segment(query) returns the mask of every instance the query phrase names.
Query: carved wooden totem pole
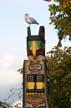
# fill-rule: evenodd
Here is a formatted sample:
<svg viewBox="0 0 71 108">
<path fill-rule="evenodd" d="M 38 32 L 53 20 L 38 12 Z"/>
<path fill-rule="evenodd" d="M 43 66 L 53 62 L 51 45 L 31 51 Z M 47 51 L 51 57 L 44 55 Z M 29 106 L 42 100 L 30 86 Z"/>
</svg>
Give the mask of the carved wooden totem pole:
<svg viewBox="0 0 71 108">
<path fill-rule="evenodd" d="M 47 61 L 45 57 L 45 30 L 44 26 L 40 26 L 39 28 L 39 32 L 38 35 L 31 35 L 31 32 L 30 27 L 27 27 L 27 52 L 28 60 L 24 60 L 23 69 L 23 108 L 49 108 L 49 89 L 48 74 L 48 65 Z"/>
</svg>

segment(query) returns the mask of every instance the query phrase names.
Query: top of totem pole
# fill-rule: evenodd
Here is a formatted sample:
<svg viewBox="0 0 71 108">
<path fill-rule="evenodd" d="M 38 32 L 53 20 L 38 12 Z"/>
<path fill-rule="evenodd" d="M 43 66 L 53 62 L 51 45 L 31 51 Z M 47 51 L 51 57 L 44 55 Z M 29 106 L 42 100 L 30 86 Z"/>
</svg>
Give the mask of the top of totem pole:
<svg viewBox="0 0 71 108">
<path fill-rule="evenodd" d="M 40 26 L 39 28 L 39 32 L 37 36 L 39 36 L 45 38 L 45 30 L 44 26 Z M 27 36 L 34 36 L 36 35 L 31 35 L 31 31 L 30 27 L 27 27 Z"/>
<path fill-rule="evenodd" d="M 38 35 L 33 35 L 32 36 L 30 27 L 27 27 L 27 55 L 29 58 L 30 55 L 34 57 L 35 59 L 37 55 L 41 55 L 45 56 L 45 30 L 44 26 L 40 26 L 39 28 L 39 32 Z"/>
</svg>

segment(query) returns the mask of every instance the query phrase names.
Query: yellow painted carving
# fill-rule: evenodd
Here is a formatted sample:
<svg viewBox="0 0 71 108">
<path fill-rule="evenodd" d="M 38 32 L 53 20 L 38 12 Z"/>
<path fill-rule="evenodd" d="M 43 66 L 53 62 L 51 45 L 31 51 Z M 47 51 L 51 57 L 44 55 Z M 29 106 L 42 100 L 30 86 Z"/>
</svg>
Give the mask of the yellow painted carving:
<svg viewBox="0 0 71 108">
<path fill-rule="evenodd" d="M 42 82 L 36 82 L 36 88 L 39 89 L 43 89 L 44 87 L 44 83 Z"/>
<path fill-rule="evenodd" d="M 37 41 L 32 41 L 31 48 L 30 48 L 32 51 L 33 56 L 36 57 L 36 51 L 38 50 L 38 46 L 36 42 Z"/>
<path fill-rule="evenodd" d="M 27 82 L 27 88 L 30 89 L 34 89 L 35 83 L 36 82 Z"/>
</svg>

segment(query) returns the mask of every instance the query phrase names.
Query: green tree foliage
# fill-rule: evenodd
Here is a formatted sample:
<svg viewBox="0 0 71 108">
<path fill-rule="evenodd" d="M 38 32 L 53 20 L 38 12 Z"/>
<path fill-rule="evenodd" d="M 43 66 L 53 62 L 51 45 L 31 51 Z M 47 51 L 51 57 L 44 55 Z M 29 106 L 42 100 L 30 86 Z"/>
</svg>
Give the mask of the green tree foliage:
<svg viewBox="0 0 71 108">
<path fill-rule="evenodd" d="M 0 108 L 13 108 L 11 105 L 5 102 L 0 101 Z"/>
<path fill-rule="evenodd" d="M 48 53 L 48 60 L 49 68 L 50 84 L 50 98 L 51 96 L 50 100 L 50 104 L 51 108 L 71 108 L 71 47 L 69 48 L 64 48 L 63 50 L 58 48 L 59 47 L 55 47 L 53 50 Z"/>
<path fill-rule="evenodd" d="M 9 103 L 0 101 L 0 108 L 22 108 L 22 103 L 20 102 L 15 103 L 15 105 L 10 105 Z"/>
<path fill-rule="evenodd" d="M 61 43 L 60 43 L 62 39 L 67 37 L 68 36 L 69 36 L 69 40 L 71 40 L 71 0 L 57 0 L 57 2 L 53 4 L 52 4 L 49 6 L 50 16 L 51 23 L 49 24 L 53 24 L 55 28 L 56 30 L 57 28 L 59 41 L 58 45 L 61 45 Z"/>
</svg>

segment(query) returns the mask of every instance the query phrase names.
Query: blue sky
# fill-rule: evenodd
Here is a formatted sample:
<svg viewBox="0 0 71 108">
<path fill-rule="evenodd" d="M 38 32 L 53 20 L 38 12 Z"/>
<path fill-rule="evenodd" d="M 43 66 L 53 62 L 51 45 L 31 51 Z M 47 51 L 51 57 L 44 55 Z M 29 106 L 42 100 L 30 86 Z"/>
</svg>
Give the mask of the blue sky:
<svg viewBox="0 0 71 108">
<path fill-rule="evenodd" d="M 58 40 L 57 33 L 53 26 L 48 23 L 50 23 L 49 16 L 48 5 L 51 3 L 48 3 L 42 0 L 8 0 L 0 0 L 0 100 L 2 100 L 8 96 L 10 88 L 17 87 L 22 81 L 22 75 L 21 75 L 18 73 L 17 72 L 18 69 L 22 67 L 23 63 L 23 60 L 27 58 L 26 51 L 26 44 L 27 30 L 27 26 L 28 26 L 25 21 L 24 14 L 27 13 L 28 13 L 37 20 L 40 24 L 39 26 L 36 25 L 32 25 L 31 30 L 33 35 L 34 34 L 38 34 L 38 30 L 40 25 L 44 25 L 45 27 L 46 48 L 46 52 L 50 50 L 56 45 L 57 45 Z M 63 45 L 69 46 L 71 43 L 68 41 L 64 42 L 63 40 Z"/>
</svg>

